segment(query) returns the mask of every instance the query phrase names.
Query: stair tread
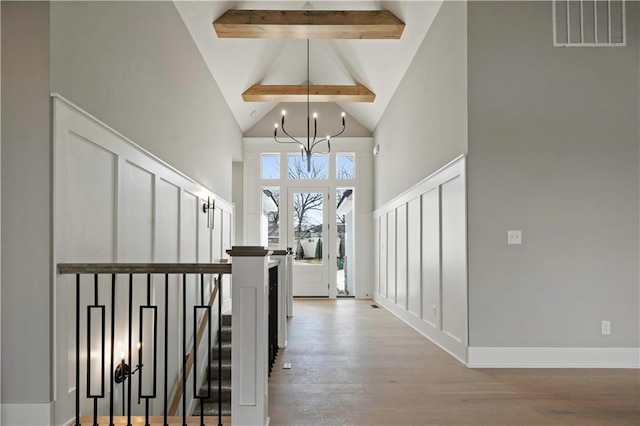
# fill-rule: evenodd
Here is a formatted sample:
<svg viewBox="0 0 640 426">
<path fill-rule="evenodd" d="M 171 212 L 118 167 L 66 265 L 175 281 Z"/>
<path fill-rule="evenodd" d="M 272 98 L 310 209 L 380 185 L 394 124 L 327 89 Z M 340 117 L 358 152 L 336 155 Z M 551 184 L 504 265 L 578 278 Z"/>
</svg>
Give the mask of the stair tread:
<svg viewBox="0 0 640 426">
<path fill-rule="evenodd" d="M 223 391 L 232 389 L 231 388 L 231 380 L 227 379 L 223 379 L 222 382 L 222 389 Z M 212 391 L 217 391 L 218 389 L 218 382 L 217 380 L 213 381 L 212 379 L 212 382 L 211 387 Z M 201 392 L 202 391 L 206 391 L 207 387 L 208 387 L 206 383 L 200 387 Z"/>
<path fill-rule="evenodd" d="M 203 405 L 204 409 L 203 411 L 205 416 L 217 416 L 218 412 L 218 402 L 205 402 Z M 231 406 L 230 402 L 222 402 L 222 416 L 231 416 Z M 197 404 L 193 412 L 194 415 L 200 415 L 200 404 Z"/>
</svg>

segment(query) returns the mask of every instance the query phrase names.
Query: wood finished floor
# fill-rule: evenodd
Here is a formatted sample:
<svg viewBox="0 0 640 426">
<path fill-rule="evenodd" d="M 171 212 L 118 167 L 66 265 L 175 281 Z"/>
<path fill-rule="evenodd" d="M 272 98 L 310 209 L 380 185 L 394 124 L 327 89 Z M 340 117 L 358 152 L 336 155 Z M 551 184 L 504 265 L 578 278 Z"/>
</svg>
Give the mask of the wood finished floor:
<svg viewBox="0 0 640 426">
<path fill-rule="evenodd" d="M 287 348 L 279 352 L 269 384 L 269 413 L 272 425 L 579 425 L 640 425 L 640 371 L 620 369 L 471 369 L 467 368 L 385 310 L 372 308 L 373 301 L 297 299 L 294 303 L 294 317 L 289 320 L 289 340 Z M 282 363 L 292 363 L 290 371 L 282 369 Z"/>
</svg>

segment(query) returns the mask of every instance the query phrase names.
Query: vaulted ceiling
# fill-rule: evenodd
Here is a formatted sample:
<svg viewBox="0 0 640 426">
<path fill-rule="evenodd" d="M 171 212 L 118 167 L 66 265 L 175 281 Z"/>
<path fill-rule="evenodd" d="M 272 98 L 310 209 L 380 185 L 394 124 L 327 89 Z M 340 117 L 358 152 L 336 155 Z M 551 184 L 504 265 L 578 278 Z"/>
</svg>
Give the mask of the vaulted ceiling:
<svg viewBox="0 0 640 426">
<path fill-rule="evenodd" d="M 310 43 L 310 83 L 320 85 L 345 85 L 362 84 L 376 94 L 374 103 L 339 103 L 341 107 L 369 130 L 373 131 L 417 51 L 441 5 L 441 1 L 349 1 L 327 0 L 317 1 L 176 1 L 175 5 L 186 25 L 243 132 L 247 131 L 278 104 L 273 102 L 244 102 L 241 94 L 254 84 L 273 85 L 296 85 L 306 82 L 306 39 L 240 39 L 218 38 L 211 23 L 229 9 L 316 10 L 389 10 L 406 24 L 402 37 L 398 40 L 312 39 Z"/>
</svg>

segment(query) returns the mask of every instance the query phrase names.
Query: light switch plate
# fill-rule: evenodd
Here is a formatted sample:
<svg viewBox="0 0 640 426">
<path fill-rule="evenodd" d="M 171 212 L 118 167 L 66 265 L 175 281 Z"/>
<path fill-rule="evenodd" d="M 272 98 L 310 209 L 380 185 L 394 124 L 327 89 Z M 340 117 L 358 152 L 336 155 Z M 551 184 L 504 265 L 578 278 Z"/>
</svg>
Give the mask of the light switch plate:
<svg viewBox="0 0 640 426">
<path fill-rule="evenodd" d="M 522 244 L 522 231 L 520 230 L 508 230 L 507 235 L 508 241 L 507 241 L 509 245 L 516 244 Z"/>
</svg>

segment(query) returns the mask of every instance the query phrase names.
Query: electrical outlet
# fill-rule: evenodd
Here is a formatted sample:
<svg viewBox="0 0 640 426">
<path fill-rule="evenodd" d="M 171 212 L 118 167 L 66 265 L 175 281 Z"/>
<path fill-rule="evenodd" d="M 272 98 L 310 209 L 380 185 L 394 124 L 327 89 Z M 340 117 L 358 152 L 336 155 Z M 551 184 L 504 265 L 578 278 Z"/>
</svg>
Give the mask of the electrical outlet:
<svg viewBox="0 0 640 426">
<path fill-rule="evenodd" d="M 437 316 L 437 308 L 434 304 L 432 307 L 432 310 L 433 318 L 436 318 Z"/>
<path fill-rule="evenodd" d="M 282 368 L 285 369 L 291 369 L 292 366 L 291 363 L 283 363 L 283 364 Z"/>
<path fill-rule="evenodd" d="M 508 236 L 507 234 L 508 239 L 507 241 L 509 245 L 516 244 L 522 244 L 522 231 L 520 230 L 508 230 Z"/>
<path fill-rule="evenodd" d="M 606 320 L 603 320 L 602 323 L 602 335 L 610 335 L 611 333 L 611 322 Z"/>
</svg>

